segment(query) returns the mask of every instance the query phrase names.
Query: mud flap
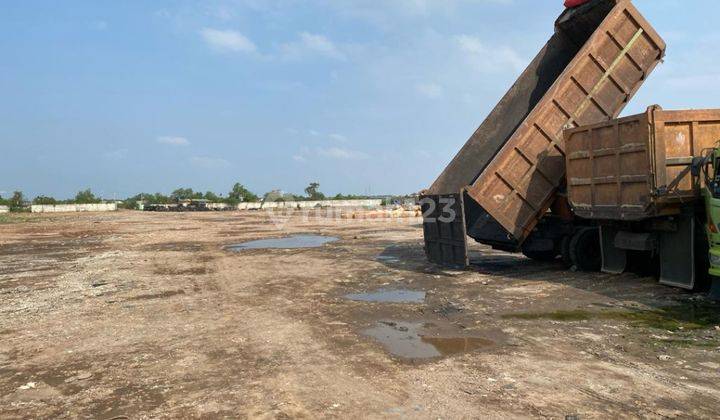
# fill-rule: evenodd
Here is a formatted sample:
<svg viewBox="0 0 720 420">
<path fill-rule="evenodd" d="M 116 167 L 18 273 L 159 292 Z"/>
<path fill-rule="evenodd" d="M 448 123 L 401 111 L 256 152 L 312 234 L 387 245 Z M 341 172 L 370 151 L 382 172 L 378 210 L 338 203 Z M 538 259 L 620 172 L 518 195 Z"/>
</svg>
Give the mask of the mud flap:
<svg viewBox="0 0 720 420">
<path fill-rule="evenodd" d="M 711 279 L 711 287 L 708 296 L 711 300 L 718 301 L 720 301 L 720 277 L 712 276 Z"/>
<path fill-rule="evenodd" d="M 601 251 L 602 261 L 602 272 L 612 274 L 621 274 L 626 270 L 627 262 L 627 254 L 626 250 L 617 248 L 615 245 L 615 239 L 620 230 L 611 226 L 601 226 L 600 229 Z"/>
<path fill-rule="evenodd" d="M 664 232 L 660 234 L 659 243 L 659 253 L 661 264 L 660 284 L 692 290 L 695 286 L 696 281 L 695 262 L 695 218 L 691 216 L 678 217 L 678 228 L 676 232 Z"/>
<path fill-rule="evenodd" d="M 421 196 L 421 205 L 423 217 L 424 245 L 426 255 L 429 261 L 442 266 L 456 268 L 465 268 L 469 265 L 468 257 L 463 192 L 455 194 Z"/>
</svg>

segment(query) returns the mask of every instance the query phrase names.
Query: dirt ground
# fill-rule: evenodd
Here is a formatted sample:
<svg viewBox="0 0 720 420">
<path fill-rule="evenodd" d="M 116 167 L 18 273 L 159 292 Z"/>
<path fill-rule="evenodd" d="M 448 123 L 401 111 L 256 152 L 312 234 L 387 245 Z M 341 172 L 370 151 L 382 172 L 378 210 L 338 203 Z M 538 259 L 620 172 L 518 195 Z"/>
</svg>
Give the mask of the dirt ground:
<svg viewBox="0 0 720 420">
<path fill-rule="evenodd" d="M 0 418 L 327 418 L 614 418 L 717 417 L 720 404 L 720 309 L 700 296 L 661 286 L 649 278 L 581 273 L 476 246 L 473 251 L 474 267 L 464 271 L 440 270 L 424 261 L 420 220 L 353 220 L 318 217 L 281 219 L 259 212 L 229 213 L 146 213 L 125 211 L 111 214 L 32 215 L 4 216 L 0 225 Z M 316 248 L 227 250 L 225 246 L 251 240 L 282 237 L 293 234 L 331 235 L 340 239 Z M 374 302 L 348 299 L 347 295 L 379 291 L 397 291 L 414 296 L 411 302 Z"/>
</svg>

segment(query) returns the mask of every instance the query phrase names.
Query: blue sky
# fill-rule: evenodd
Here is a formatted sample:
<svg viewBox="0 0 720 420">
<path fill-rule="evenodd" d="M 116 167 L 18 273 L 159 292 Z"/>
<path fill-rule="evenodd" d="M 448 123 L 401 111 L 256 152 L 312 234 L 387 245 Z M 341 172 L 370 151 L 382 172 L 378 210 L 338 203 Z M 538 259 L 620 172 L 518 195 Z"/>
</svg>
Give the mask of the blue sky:
<svg viewBox="0 0 720 420">
<path fill-rule="evenodd" d="M 371 0 L 55 1 L 4 1 L 0 6 L 0 191 L 22 190 L 30 197 L 41 194 L 65 198 L 86 187 L 107 197 L 124 197 L 140 192 L 168 192 L 180 186 L 226 193 L 234 182 L 241 182 L 259 194 L 277 188 L 298 193 L 311 181 L 318 181 L 325 193 L 387 194 L 416 192 L 429 186 L 548 38 L 562 6 L 562 0 Z M 720 107 L 720 30 L 713 20 L 720 12 L 718 0 L 634 0 L 636 4 L 669 44 L 667 57 L 623 114 L 639 112 L 657 102 L 667 109 Z"/>
</svg>

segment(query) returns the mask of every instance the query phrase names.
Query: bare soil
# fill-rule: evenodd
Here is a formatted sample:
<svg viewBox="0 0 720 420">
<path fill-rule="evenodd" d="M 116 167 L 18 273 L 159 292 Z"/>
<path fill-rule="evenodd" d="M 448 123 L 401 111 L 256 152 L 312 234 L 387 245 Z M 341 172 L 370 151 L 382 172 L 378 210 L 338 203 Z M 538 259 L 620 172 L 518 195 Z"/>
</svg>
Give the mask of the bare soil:
<svg viewBox="0 0 720 420">
<path fill-rule="evenodd" d="M 720 404 L 720 308 L 701 296 L 658 285 L 653 279 L 629 274 L 619 276 L 568 271 L 558 264 L 545 264 L 478 246 L 473 249 L 473 268 L 463 271 L 442 270 L 424 261 L 420 219 L 364 220 L 292 217 L 279 227 L 276 220 L 261 212 L 164 214 L 123 212 L 108 214 L 30 215 L 4 217 L 0 226 L 0 418 L 319 418 L 566 418 L 636 418 L 717 417 Z M 316 248 L 226 250 L 226 246 L 252 240 L 282 237 L 295 234 L 327 235 L 340 239 Z M 421 302 L 376 302 L 346 299 L 348 294 L 373 293 L 379 290 L 426 292 Z"/>
</svg>

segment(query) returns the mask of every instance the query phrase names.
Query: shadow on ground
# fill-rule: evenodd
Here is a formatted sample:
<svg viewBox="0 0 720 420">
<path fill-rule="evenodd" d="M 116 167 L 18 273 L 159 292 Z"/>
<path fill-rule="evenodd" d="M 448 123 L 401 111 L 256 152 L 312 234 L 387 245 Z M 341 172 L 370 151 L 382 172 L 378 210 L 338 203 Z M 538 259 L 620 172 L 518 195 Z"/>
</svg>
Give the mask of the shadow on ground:
<svg viewBox="0 0 720 420">
<path fill-rule="evenodd" d="M 552 283 L 566 286 L 586 292 L 597 294 L 619 302 L 615 307 L 621 309 L 636 310 L 641 307 L 649 308 L 648 316 L 651 323 L 680 326 L 685 324 L 691 328 L 696 324 L 706 326 L 720 324 L 720 304 L 708 300 L 703 293 L 695 293 L 661 285 L 655 278 L 628 273 L 617 275 L 595 272 L 578 272 L 567 269 L 559 260 L 553 263 L 544 263 L 529 259 L 520 254 L 512 254 L 473 245 L 470 252 L 470 266 L 464 270 L 445 269 L 430 263 L 426 259 L 422 244 L 408 243 L 388 246 L 375 259 L 392 269 L 408 271 L 415 273 L 453 277 L 463 273 L 476 273 L 508 282 L 514 280 Z M 548 312 L 528 314 L 535 317 L 555 319 L 574 316 L 587 317 L 592 314 L 581 312 L 565 314 Z"/>
</svg>

